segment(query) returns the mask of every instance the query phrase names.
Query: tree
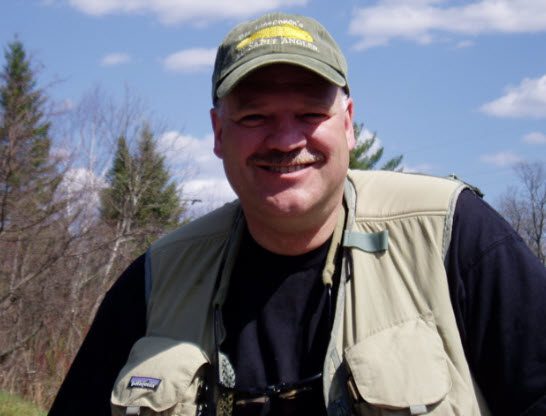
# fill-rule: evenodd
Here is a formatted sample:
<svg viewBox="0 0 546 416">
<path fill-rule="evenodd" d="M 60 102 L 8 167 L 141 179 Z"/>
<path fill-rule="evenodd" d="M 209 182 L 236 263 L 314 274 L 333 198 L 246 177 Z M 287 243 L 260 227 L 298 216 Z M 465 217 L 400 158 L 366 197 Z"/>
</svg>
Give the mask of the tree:
<svg viewBox="0 0 546 416">
<path fill-rule="evenodd" d="M 84 315 L 87 319 L 92 318 L 105 292 L 124 269 L 145 250 L 153 239 L 178 223 L 181 209 L 175 185 L 170 183 L 162 184 L 157 178 L 163 177 L 167 183 L 169 178 L 163 159 L 156 150 L 156 132 L 164 130 L 147 109 L 142 100 L 126 87 L 124 97 L 117 99 L 95 86 L 71 111 L 66 120 L 64 136 L 72 138 L 65 148 L 77 150 L 73 171 L 79 172 L 75 178 L 89 178 L 70 186 L 85 194 L 73 206 L 82 207 L 83 214 L 75 228 L 86 235 L 79 240 L 77 249 L 69 262 L 72 274 L 69 282 L 72 313 L 70 331 L 78 325 L 85 330 L 90 321 L 80 322 Z M 171 194 L 171 206 L 176 205 L 180 210 L 164 208 L 170 204 L 161 198 Z M 81 341 L 80 333 L 72 338 Z M 150 204 L 152 200 L 156 207 L 150 207 Z M 155 182 L 149 187 L 148 182 Z M 75 353 L 75 348 L 69 352 Z"/>
<path fill-rule="evenodd" d="M 10 299 L 22 299 L 21 291 L 58 260 L 57 244 L 62 244 L 60 239 L 53 244 L 45 245 L 39 243 L 40 239 L 48 239 L 53 228 L 57 232 L 65 226 L 61 223 L 59 215 L 63 207 L 63 201 L 56 200 L 54 196 L 63 176 L 57 172 L 55 163 L 50 157 L 51 140 L 49 136 L 50 123 L 45 116 L 45 106 L 46 98 L 42 91 L 36 87 L 35 76 L 21 42 L 16 40 L 7 45 L 5 52 L 5 64 L 0 75 L 0 257 L 0 275 L 1 279 L 0 306 Z M 0 360 L 4 356 L 0 352 Z"/>
<path fill-rule="evenodd" d="M 160 127 L 151 128 L 143 120 L 152 120 L 141 100 L 128 89 L 120 101 L 96 87 L 71 110 L 66 119 L 64 137 L 70 137 L 70 142 L 63 147 L 74 150 L 72 172 L 78 172 L 74 179 L 81 179 L 68 185 L 77 200 L 70 205 L 82 213 L 70 231 L 81 235 L 54 275 L 63 277 L 55 297 L 62 306 L 62 315 L 58 312 L 50 335 L 42 338 L 45 346 L 41 347 L 42 355 L 35 361 L 43 363 L 41 383 L 47 382 L 39 401 L 47 407 L 79 347 L 105 293 L 122 270 L 156 238 L 178 222 L 180 210 L 158 209 L 149 205 L 167 201 L 180 208 L 175 185 L 169 182 L 169 176 L 162 157 L 156 149 L 155 134 Z M 147 186 L 152 181 L 154 186 Z"/>
<path fill-rule="evenodd" d="M 524 162 L 517 164 L 514 168 L 515 172 L 520 182 L 520 187 L 510 187 L 500 198 L 498 202 L 499 211 L 512 225 L 543 264 L 546 264 L 546 163 L 542 162 Z"/>
<path fill-rule="evenodd" d="M 126 242 L 131 241 L 137 251 L 142 250 L 160 234 L 178 225 L 183 208 L 174 183 L 170 182 L 170 176 L 164 162 L 164 157 L 158 152 L 153 133 L 146 123 L 141 129 L 137 151 L 132 155 L 123 136 L 118 139 L 117 149 L 112 166 L 107 175 L 108 186 L 101 192 L 101 217 L 115 228 L 117 238 Z"/>
<path fill-rule="evenodd" d="M 382 146 L 373 151 L 373 147 L 376 142 L 376 135 L 375 133 L 369 138 L 360 141 L 363 126 L 362 122 L 361 124 L 353 123 L 356 140 L 356 144 L 354 148 L 350 153 L 349 167 L 352 169 L 365 170 L 373 170 L 383 155 L 384 149 Z M 386 161 L 380 169 L 383 170 L 402 171 L 401 163 L 404 156 L 400 155 Z"/>
<path fill-rule="evenodd" d="M 121 104 L 97 89 L 76 107 L 54 119 L 48 109 L 50 104 L 44 90 L 37 88 L 36 74 L 21 42 L 15 40 L 6 46 L 4 64 L 0 73 L 0 375 L 0 389 L 18 393 L 45 407 L 50 403 L 68 367 L 105 292 L 122 269 L 158 235 L 177 225 L 183 208 L 162 156 L 158 152 L 152 129 L 143 123 L 147 118 L 141 102 L 128 89 Z M 52 152 L 53 145 L 64 152 Z M 61 143 L 60 137 L 66 137 L 67 143 Z M 99 199 L 102 204 L 100 216 L 98 208 Z M 54 154 L 63 154 L 63 160 Z"/>
<path fill-rule="evenodd" d="M 135 167 L 125 137 L 121 136 L 117 142 L 117 147 L 112 166 L 108 173 L 106 178 L 109 186 L 102 191 L 101 196 L 101 217 L 109 221 L 120 222 L 124 217 L 133 218 L 133 212 L 127 212 L 129 208 L 128 205 L 132 199 L 128 197 L 130 191 L 132 187 L 130 181 Z"/>
<path fill-rule="evenodd" d="M 49 136 L 50 122 L 44 116 L 45 97 L 42 91 L 36 88 L 36 81 L 22 43 L 16 40 L 9 44 L 5 52 L 6 63 L 0 76 L 2 83 L 0 87 L 0 235 L 9 230 L 13 231 L 40 221 L 51 214 L 51 209 L 59 208 L 48 204 L 61 179 L 50 159 L 51 140 Z"/>
<path fill-rule="evenodd" d="M 156 142 L 148 125 L 144 125 L 139 146 L 138 156 L 135 161 L 141 176 L 144 180 L 145 187 L 136 217 L 136 222 L 139 227 L 146 227 L 153 224 L 156 228 L 169 229 L 175 228 L 179 223 L 183 209 L 177 192 L 176 185 L 170 181 L 170 176 L 168 171 L 165 166 L 164 156 L 160 155 L 157 150 Z"/>
<path fill-rule="evenodd" d="M 36 345 L 48 337 L 53 320 L 62 307 L 54 308 L 53 304 L 61 299 L 64 288 L 58 273 L 58 267 L 75 238 L 69 231 L 70 222 L 64 214 L 68 202 L 57 193 L 63 177 L 58 158 L 51 156 L 51 118 L 47 111 L 48 100 L 45 92 L 37 87 L 36 75 L 22 43 L 16 39 L 7 45 L 4 55 L 5 62 L 0 73 L 0 370 L 3 376 L 0 380 L 0 388 L 15 391 L 28 395 L 41 384 L 42 373 L 35 382 L 33 374 L 40 365 L 39 353 Z"/>
</svg>

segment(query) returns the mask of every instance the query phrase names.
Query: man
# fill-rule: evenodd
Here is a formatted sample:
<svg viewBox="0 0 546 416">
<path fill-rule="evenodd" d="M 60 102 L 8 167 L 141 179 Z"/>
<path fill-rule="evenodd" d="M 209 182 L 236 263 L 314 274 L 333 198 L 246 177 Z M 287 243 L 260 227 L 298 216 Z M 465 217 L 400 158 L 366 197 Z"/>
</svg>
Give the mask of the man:
<svg viewBox="0 0 546 416">
<path fill-rule="evenodd" d="M 225 172 L 239 200 L 185 226 L 157 242 L 127 269 L 107 295 L 49 414 L 109 414 L 111 401 L 113 414 L 235 414 L 423 414 L 438 415 L 507 414 L 543 415 L 546 410 L 546 271 L 513 230 L 467 186 L 454 180 L 384 172 L 348 172 L 349 151 L 354 147 L 353 112 L 344 57 L 327 31 L 311 18 L 276 13 L 237 26 L 219 47 L 213 78 L 212 124 L 215 137 L 214 153 L 223 160 Z"/>
</svg>

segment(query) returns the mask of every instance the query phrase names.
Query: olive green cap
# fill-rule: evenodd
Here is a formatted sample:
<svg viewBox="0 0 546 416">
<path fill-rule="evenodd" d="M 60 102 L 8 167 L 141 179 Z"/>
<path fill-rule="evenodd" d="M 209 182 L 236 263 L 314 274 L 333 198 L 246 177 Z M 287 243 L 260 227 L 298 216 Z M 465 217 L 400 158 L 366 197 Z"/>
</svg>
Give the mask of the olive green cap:
<svg viewBox="0 0 546 416">
<path fill-rule="evenodd" d="M 235 27 L 226 37 L 218 49 L 212 79 L 212 98 L 214 103 L 229 93 L 235 86 L 239 82 L 252 71 L 260 67 L 276 63 L 282 63 L 291 64 L 303 67 L 318 74 L 332 83 L 348 90 L 346 61 L 338 45 L 325 28 L 317 21 L 309 17 L 279 13 L 270 13 L 251 21 L 243 23 Z"/>
</svg>

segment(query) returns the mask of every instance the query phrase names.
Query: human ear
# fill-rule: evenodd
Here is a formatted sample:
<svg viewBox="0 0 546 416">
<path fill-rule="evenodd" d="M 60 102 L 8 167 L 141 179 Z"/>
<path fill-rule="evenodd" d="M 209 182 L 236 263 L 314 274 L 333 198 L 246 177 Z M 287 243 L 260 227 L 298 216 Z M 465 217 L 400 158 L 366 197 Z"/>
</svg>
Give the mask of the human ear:
<svg viewBox="0 0 546 416">
<path fill-rule="evenodd" d="M 356 140 L 354 132 L 353 121 L 353 114 L 354 106 L 352 98 L 348 97 L 345 101 L 346 108 L 344 115 L 344 125 L 348 149 L 351 150 L 356 146 Z"/>
<path fill-rule="evenodd" d="M 211 123 L 213 128 L 214 140 L 214 147 L 213 149 L 216 156 L 221 159 L 223 158 L 222 141 L 222 121 L 219 107 L 215 107 L 210 110 Z"/>
</svg>

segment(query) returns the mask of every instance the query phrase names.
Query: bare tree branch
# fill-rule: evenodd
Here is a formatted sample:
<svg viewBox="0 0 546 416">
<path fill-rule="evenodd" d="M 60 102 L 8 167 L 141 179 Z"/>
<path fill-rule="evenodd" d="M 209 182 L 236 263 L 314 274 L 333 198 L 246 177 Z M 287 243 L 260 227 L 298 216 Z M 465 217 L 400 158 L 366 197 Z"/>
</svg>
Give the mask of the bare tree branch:
<svg viewBox="0 0 546 416">
<path fill-rule="evenodd" d="M 521 186 L 518 188 L 509 188 L 506 193 L 502 195 L 498 202 L 499 210 L 521 236 L 543 264 L 546 264 L 546 163 L 542 162 L 524 162 L 516 165 L 514 169 Z"/>
</svg>

